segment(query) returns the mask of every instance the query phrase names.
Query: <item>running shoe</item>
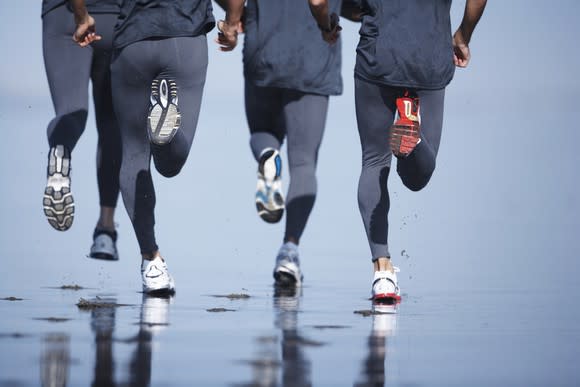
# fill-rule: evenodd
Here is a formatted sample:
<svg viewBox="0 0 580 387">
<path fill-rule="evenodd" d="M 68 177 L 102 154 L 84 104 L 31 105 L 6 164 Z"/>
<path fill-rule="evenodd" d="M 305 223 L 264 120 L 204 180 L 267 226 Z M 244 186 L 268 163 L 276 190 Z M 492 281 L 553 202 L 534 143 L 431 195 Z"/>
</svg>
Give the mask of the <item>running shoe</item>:
<svg viewBox="0 0 580 387">
<path fill-rule="evenodd" d="M 71 191 L 71 181 L 70 177 L 71 167 L 71 159 L 69 150 L 62 145 L 58 145 L 49 149 L 47 172 L 47 184 L 44 192 L 43 203 L 44 212 L 50 225 L 57 230 L 62 231 L 68 230 L 72 226 L 74 215 L 74 200 Z"/>
<path fill-rule="evenodd" d="M 276 223 L 282 218 L 285 204 L 282 189 L 282 182 L 281 178 L 282 166 L 281 158 L 278 151 L 270 148 L 263 152 L 259 162 L 258 173 L 257 188 L 255 197 L 256 207 L 259 216 L 265 221 L 269 223 Z"/>
<path fill-rule="evenodd" d="M 152 260 L 143 260 L 141 268 L 143 287 L 143 292 L 149 294 L 171 294 L 175 292 L 174 282 L 170 274 L 169 274 L 167 266 L 164 260 L 159 255 Z"/>
<path fill-rule="evenodd" d="M 393 271 L 375 271 L 372 286 L 372 300 L 375 302 L 396 303 L 401 301 L 400 291 L 396 274 L 400 270 L 395 267 Z"/>
<path fill-rule="evenodd" d="M 300 286 L 302 282 L 303 278 L 300 268 L 298 249 L 297 245 L 291 242 L 286 242 L 281 247 L 276 258 L 276 262 L 273 274 L 277 286 Z"/>
<path fill-rule="evenodd" d="M 178 98 L 177 94 L 178 88 L 174 80 L 162 78 L 153 80 L 151 87 L 150 105 L 147 123 L 147 130 L 150 142 L 157 145 L 164 145 L 171 142 L 181 123 L 181 115 L 178 106 Z"/>
<path fill-rule="evenodd" d="M 91 247 L 89 257 L 91 258 L 105 260 L 115 261 L 119 259 L 117 249 L 116 247 L 117 233 L 116 231 L 112 231 L 96 229 L 95 228 L 93 236 L 93 243 Z"/>
<path fill-rule="evenodd" d="M 398 158 L 403 158 L 409 155 L 420 141 L 420 124 L 419 99 L 410 95 L 408 91 L 404 96 L 396 99 L 397 113 L 396 119 L 389 131 L 389 143 L 393 154 Z"/>
</svg>

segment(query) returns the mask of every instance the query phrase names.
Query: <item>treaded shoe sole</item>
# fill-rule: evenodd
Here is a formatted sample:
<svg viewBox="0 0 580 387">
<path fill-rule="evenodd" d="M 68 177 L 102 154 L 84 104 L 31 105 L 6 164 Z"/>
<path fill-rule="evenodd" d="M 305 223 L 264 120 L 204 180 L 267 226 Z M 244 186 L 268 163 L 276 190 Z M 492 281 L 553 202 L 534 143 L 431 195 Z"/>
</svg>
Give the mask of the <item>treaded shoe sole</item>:
<svg viewBox="0 0 580 387">
<path fill-rule="evenodd" d="M 147 122 L 147 130 L 150 142 L 157 145 L 165 145 L 172 141 L 181 124 L 181 115 L 178 107 L 177 86 L 174 80 L 166 79 L 156 79 L 152 82 L 151 89 L 151 102 Z"/>
<path fill-rule="evenodd" d="M 391 126 L 389 134 L 389 141 L 392 153 L 397 157 L 406 157 L 413 151 L 417 144 L 419 139 L 419 125 L 417 124 L 408 125 L 404 124 L 396 124 Z"/>
<path fill-rule="evenodd" d="M 70 158 L 63 146 L 58 146 L 50 149 L 49 153 L 47 185 L 44 192 L 43 201 L 43 207 L 44 213 L 50 225 L 55 229 L 59 231 L 67 231 L 72 225 L 74 217 L 74 201 L 70 187 Z"/>
</svg>

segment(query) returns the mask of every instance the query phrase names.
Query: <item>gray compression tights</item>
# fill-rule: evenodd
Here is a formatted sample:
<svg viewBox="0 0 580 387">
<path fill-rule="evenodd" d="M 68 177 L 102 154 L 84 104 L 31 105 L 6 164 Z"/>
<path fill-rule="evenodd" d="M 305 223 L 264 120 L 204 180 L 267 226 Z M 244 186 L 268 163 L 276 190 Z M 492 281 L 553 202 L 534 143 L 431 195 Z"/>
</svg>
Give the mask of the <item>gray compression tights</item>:
<svg viewBox="0 0 580 387">
<path fill-rule="evenodd" d="M 121 130 L 123 145 L 123 157 L 121 169 L 121 190 L 124 203 L 134 229 L 142 253 L 150 254 L 158 250 L 155 238 L 154 227 L 155 192 L 150 170 L 151 157 L 153 153 L 157 170 L 166 177 L 174 176 L 181 170 L 189 154 L 198 121 L 206 75 L 208 60 L 206 35 L 194 37 L 183 37 L 142 41 L 131 44 L 120 51 L 112 63 L 113 94 L 114 104 Z M 171 143 L 160 147 L 151 147 L 146 130 L 152 80 L 162 78 L 175 80 L 177 87 L 178 106 L 181 113 L 181 125 Z"/>
<path fill-rule="evenodd" d="M 287 89 L 254 86 L 250 82 L 246 82 L 245 91 L 246 114 L 251 134 L 250 144 L 254 157 L 258 161 L 262 151 L 267 148 L 280 149 L 285 137 L 287 141 L 288 167 L 290 178 L 286 201 L 286 228 L 284 241 L 291 239 L 298 242 L 304 230 L 315 201 L 317 189 L 316 175 L 315 174 L 319 148 L 322 140 L 328 107 L 328 96 L 315 95 Z"/>
<path fill-rule="evenodd" d="M 88 107 L 88 92 L 89 80 L 92 81 L 96 121 L 98 133 L 97 156 L 97 178 L 101 206 L 116 207 L 119 191 L 119 171 L 121 163 L 121 143 L 118 124 L 113 111 L 111 92 L 110 64 L 112 52 L 112 35 L 117 16 L 113 14 L 94 14 L 102 39 L 85 48 L 80 47 L 71 39 L 75 28 L 73 14 L 63 5 L 47 13 L 43 18 L 43 54 L 46 73 L 56 115 L 50 122 L 47 129 L 49 146 L 63 145 L 72 151 L 85 129 Z"/>
<path fill-rule="evenodd" d="M 355 97 L 357 121 L 362 150 L 362 170 L 359 181 L 358 192 L 359 207 L 370 247 L 373 260 L 382 257 L 389 257 L 388 242 L 388 213 L 390 205 L 387 183 L 392 157 L 388 139 L 388 130 L 393 123 L 396 110 L 395 99 L 402 95 L 403 89 L 378 85 L 355 78 Z M 413 90 L 418 94 L 421 119 L 421 141 L 407 158 L 397 160 L 397 171 L 404 185 L 415 192 L 427 185 L 435 168 L 435 161 L 439 146 L 443 123 L 444 89 L 439 90 Z"/>
</svg>

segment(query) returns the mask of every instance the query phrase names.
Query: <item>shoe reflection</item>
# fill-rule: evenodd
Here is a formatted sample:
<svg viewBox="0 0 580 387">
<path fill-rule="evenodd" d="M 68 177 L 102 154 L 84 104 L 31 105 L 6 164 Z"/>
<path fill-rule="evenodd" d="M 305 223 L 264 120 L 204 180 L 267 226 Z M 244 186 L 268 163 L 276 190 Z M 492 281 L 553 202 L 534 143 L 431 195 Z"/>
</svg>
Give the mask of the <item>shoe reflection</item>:
<svg viewBox="0 0 580 387">
<path fill-rule="evenodd" d="M 362 362 L 362 369 L 360 381 L 354 384 L 356 386 L 384 386 L 386 377 L 387 344 L 388 338 L 394 335 L 396 330 L 397 304 L 388 304 L 374 303 L 373 309 L 371 333 L 367 342 L 368 350 L 366 359 Z"/>
<path fill-rule="evenodd" d="M 67 385 L 68 376 L 70 361 L 70 351 L 69 346 L 70 338 L 68 334 L 64 333 L 52 333 L 45 336 L 43 340 L 43 349 L 41 357 L 41 380 L 42 386 L 59 387 Z"/>
<path fill-rule="evenodd" d="M 256 358 L 248 363 L 252 366 L 252 382 L 241 385 L 250 386 L 268 387 L 277 386 L 311 386 L 311 361 L 305 356 L 304 348 L 310 346 L 317 346 L 321 343 L 302 337 L 298 327 L 298 316 L 300 309 L 301 288 L 287 287 L 275 287 L 273 299 L 274 325 L 281 335 L 259 337 L 257 341 L 258 347 Z"/>
<path fill-rule="evenodd" d="M 93 308 L 91 312 L 91 327 L 95 340 L 95 362 L 92 386 L 115 386 L 119 385 L 126 386 L 150 386 L 151 376 L 152 346 L 153 336 L 169 326 L 169 306 L 172 300 L 170 296 L 154 296 L 143 294 L 140 312 L 139 329 L 136 335 L 127 339 L 115 339 L 113 335 L 117 313 L 116 298 L 98 298 L 105 306 Z M 125 373 L 121 373 L 128 376 L 129 380 L 120 382 L 115 381 L 115 367 L 120 364 L 115 361 L 113 344 L 118 342 L 135 346 Z"/>
<path fill-rule="evenodd" d="M 306 357 L 303 350 L 305 346 L 317 345 L 318 344 L 303 337 L 298 330 L 298 321 L 299 305 L 302 288 L 290 287 L 275 287 L 273 302 L 274 308 L 274 320 L 276 328 L 280 329 L 281 333 L 281 341 L 282 375 L 281 386 L 311 386 L 310 376 L 311 374 L 311 363 Z"/>
</svg>

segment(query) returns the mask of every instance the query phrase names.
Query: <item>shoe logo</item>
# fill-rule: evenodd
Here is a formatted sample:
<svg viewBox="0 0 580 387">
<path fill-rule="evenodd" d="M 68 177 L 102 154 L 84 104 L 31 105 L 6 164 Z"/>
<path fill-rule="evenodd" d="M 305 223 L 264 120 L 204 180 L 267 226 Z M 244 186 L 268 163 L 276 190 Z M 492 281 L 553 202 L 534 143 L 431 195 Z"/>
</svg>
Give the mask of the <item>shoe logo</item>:
<svg viewBox="0 0 580 387">
<path fill-rule="evenodd" d="M 169 92 L 167 82 L 164 78 L 160 84 L 159 91 L 160 89 L 160 102 L 163 108 L 166 108 L 168 104 L 168 96 Z"/>
<path fill-rule="evenodd" d="M 148 278 L 155 278 L 159 277 L 163 275 L 163 272 L 160 270 L 154 265 L 152 266 L 151 266 L 149 270 L 146 274 L 145 276 Z"/>
<path fill-rule="evenodd" d="M 413 121 L 418 121 L 418 119 L 417 115 L 413 114 L 413 105 L 412 101 L 405 99 L 407 100 L 403 100 L 404 109 L 404 113 L 407 118 Z"/>
</svg>

